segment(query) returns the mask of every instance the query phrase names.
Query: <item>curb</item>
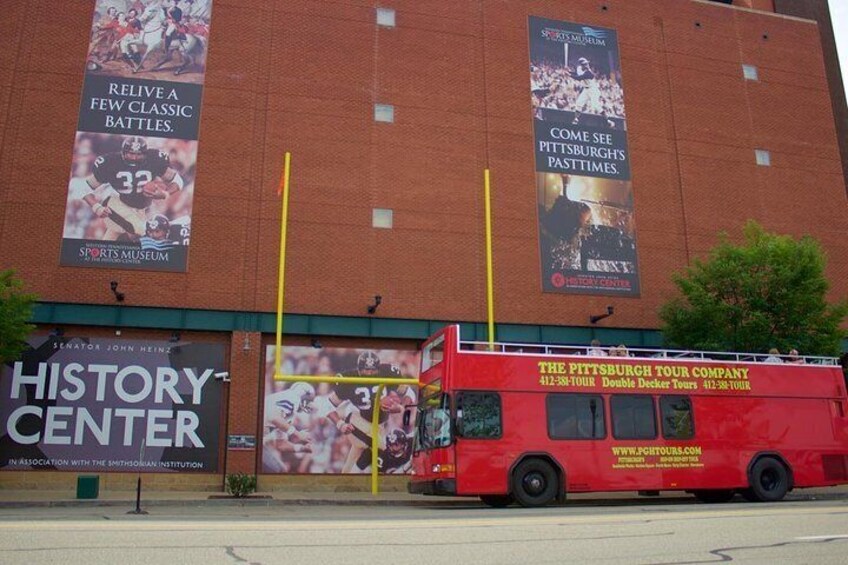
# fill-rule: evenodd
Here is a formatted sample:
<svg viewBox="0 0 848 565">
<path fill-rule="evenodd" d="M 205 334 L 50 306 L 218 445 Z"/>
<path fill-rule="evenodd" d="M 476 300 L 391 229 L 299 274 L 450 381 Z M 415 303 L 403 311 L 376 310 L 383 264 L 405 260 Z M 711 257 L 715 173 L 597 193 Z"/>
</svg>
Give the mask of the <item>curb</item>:
<svg viewBox="0 0 848 565">
<path fill-rule="evenodd" d="M 339 506 L 386 507 L 484 507 L 476 498 L 434 499 L 423 497 L 419 500 L 338 499 L 303 498 L 299 499 L 249 498 L 242 499 L 222 498 L 188 499 L 157 499 L 142 501 L 142 507 L 260 507 L 283 506 Z M 49 508 L 65 508 L 134 507 L 135 500 L 57 500 L 55 501 L 0 501 L 0 509 Z M 698 504 L 691 496 L 672 497 L 671 496 L 651 498 L 626 498 L 570 499 L 562 507 L 617 506 L 680 504 Z M 823 501 L 848 500 L 848 493 L 788 494 L 784 502 Z"/>
<path fill-rule="evenodd" d="M 476 507 L 482 504 L 476 498 L 458 498 L 454 500 L 407 500 L 303 499 L 288 499 L 259 498 L 255 499 L 198 499 L 180 500 L 176 499 L 142 500 L 141 507 L 259 507 L 282 506 L 380 506 L 417 507 L 448 506 L 469 506 Z M 43 508 L 78 508 L 121 507 L 134 508 L 135 500 L 60 500 L 56 501 L 0 501 L 0 509 Z"/>
</svg>

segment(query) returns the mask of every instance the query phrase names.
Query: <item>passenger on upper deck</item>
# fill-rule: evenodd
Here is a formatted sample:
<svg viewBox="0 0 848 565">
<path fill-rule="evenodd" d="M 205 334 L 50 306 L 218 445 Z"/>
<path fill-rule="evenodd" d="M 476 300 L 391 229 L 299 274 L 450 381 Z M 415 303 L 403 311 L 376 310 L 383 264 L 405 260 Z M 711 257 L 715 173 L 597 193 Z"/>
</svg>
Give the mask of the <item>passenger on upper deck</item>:
<svg viewBox="0 0 848 565">
<path fill-rule="evenodd" d="M 780 356 L 780 351 L 776 348 L 771 348 L 769 351 L 769 356 L 764 359 L 764 363 L 784 363 L 783 359 Z"/>
<path fill-rule="evenodd" d="M 627 347 L 623 344 L 618 345 L 620 346 L 610 348 L 609 356 L 622 357 L 629 357 L 629 353 Z"/>
<path fill-rule="evenodd" d="M 787 362 L 795 364 L 805 364 L 805 359 L 799 355 L 798 349 L 791 349 L 788 355 Z"/>
<path fill-rule="evenodd" d="M 604 357 L 608 355 L 606 351 L 601 347 L 601 343 L 598 339 L 594 339 L 590 341 L 590 346 L 587 351 L 587 356 L 597 356 Z"/>
</svg>

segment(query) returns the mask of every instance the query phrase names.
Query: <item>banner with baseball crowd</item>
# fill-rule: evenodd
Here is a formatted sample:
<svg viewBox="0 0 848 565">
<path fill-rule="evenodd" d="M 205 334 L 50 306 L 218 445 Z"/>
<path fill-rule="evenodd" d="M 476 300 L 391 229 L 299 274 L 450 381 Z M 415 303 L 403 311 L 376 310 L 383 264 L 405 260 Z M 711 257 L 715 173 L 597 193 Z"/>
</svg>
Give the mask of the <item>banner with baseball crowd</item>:
<svg viewBox="0 0 848 565">
<path fill-rule="evenodd" d="M 627 127 L 617 34 L 614 30 L 530 16 L 529 20 L 530 80 L 534 133 L 538 221 L 543 290 L 547 292 L 638 296 L 640 291 L 630 162 L 626 131 Z"/>
<path fill-rule="evenodd" d="M 213 0 L 94 0 L 94 12 L 68 190 L 61 256 L 61 265 L 136 269 L 183 272 L 187 269 L 201 104 Z"/>
<path fill-rule="evenodd" d="M 366 474 L 371 472 L 372 419 L 375 403 L 380 402 L 378 462 L 380 472 L 390 474 L 406 473 L 410 470 L 418 391 L 414 386 L 386 387 L 378 400 L 376 385 L 288 382 L 274 381 L 276 346 L 266 347 L 265 366 L 262 453 L 261 473 L 324 474 Z M 280 369 L 284 375 L 338 376 L 343 377 L 367 376 L 417 378 L 420 352 L 413 350 L 379 350 L 329 347 L 325 348 L 284 346 Z"/>
<path fill-rule="evenodd" d="M 32 340 L 20 359 L 3 367 L 0 377 L 0 470 L 38 470 L 180 472 L 192 471 L 212 473 L 218 470 L 223 383 L 217 376 L 225 370 L 225 345 L 212 343 L 126 340 L 53 335 Z"/>
</svg>

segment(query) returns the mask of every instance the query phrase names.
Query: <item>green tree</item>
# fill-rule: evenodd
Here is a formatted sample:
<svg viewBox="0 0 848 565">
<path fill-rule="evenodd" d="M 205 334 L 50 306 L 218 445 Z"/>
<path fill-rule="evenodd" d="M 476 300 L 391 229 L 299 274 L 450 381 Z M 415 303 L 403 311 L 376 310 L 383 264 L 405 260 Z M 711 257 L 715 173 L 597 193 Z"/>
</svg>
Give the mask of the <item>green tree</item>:
<svg viewBox="0 0 848 565">
<path fill-rule="evenodd" d="M 23 292 L 23 282 L 17 278 L 12 270 L 0 271 L 0 364 L 17 359 L 24 347 L 28 336 L 34 329 L 33 325 L 26 323 L 31 317 L 36 295 Z"/>
<path fill-rule="evenodd" d="M 846 332 L 839 327 L 848 310 L 848 302 L 844 299 L 836 304 L 827 304 L 826 297 L 829 284 L 824 274 L 826 262 L 825 254 L 816 240 L 806 235 L 799 239 L 767 232 L 757 222 L 749 221 L 744 230 L 744 244 L 733 245 L 726 234 L 721 234 L 719 243 L 704 260 L 696 260 L 681 273 L 674 275 L 673 279 L 682 296 L 672 299 L 661 308 L 662 331 L 669 346 L 698 350 L 764 352 L 775 346 L 784 354 L 793 347 L 808 355 L 839 355 Z"/>
</svg>

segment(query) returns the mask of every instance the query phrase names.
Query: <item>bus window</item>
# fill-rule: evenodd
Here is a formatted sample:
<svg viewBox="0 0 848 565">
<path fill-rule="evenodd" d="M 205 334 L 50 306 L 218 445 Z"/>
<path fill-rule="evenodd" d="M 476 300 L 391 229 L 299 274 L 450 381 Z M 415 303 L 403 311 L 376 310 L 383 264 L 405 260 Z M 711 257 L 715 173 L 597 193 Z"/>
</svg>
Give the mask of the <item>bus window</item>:
<svg viewBox="0 0 848 565">
<path fill-rule="evenodd" d="M 421 359 L 421 373 L 426 372 L 426 371 L 442 362 L 444 355 L 444 335 L 441 335 L 423 348 Z"/>
<path fill-rule="evenodd" d="M 603 400 L 600 396 L 580 394 L 549 394 L 546 399 L 547 411 L 548 434 L 551 439 L 599 439 L 606 437 Z"/>
<path fill-rule="evenodd" d="M 653 400 L 650 396 L 623 395 L 613 395 L 610 400 L 610 405 L 614 439 L 656 439 L 656 425 Z"/>
<path fill-rule="evenodd" d="M 501 424 L 501 408 L 500 397 L 497 393 L 466 392 L 458 394 L 457 401 L 457 421 L 461 423 L 461 427 L 458 422 L 457 431 L 458 435 L 465 438 L 486 439 L 493 439 L 501 437 L 502 433 Z"/>
<path fill-rule="evenodd" d="M 414 445 L 414 451 L 427 450 L 440 447 L 446 447 L 450 445 L 452 439 L 450 409 L 450 397 L 446 394 L 439 393 L 421 400 L 418 407 L 418 415 Z"/>
<path fill-rule="evenodd" d="M 690 439 L 694 437 L 694 425 L 691 401 L 688 397 L 682 396 L 662 396 L 660 399 L 660 405 L 661 421 L 663 437 L 667 439 Z"/>
</svg>

